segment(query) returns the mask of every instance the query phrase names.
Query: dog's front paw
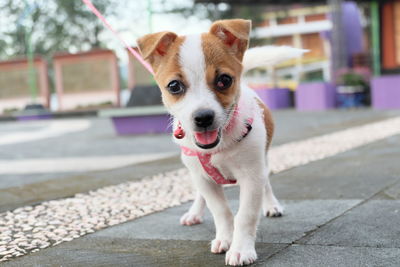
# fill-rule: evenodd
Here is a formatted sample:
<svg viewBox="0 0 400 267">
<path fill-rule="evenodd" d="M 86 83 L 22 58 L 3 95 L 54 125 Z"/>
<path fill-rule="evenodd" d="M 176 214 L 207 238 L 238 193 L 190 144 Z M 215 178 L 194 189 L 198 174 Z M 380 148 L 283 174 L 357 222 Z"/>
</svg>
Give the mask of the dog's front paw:
<svg viewBox="0 0 400 267">
<path fill-rule="evenodd" d="M 223 240 L 215 239 L 211 242 L 211 252 L 216 254 L 220 254 L 225 252 L 229 250 L 230 244 L 231 242 L 227 240 Z"/>
<path fill-rule="evenodd" d="M 238 250 L 230 249 L 226 254 L 225 263 L 226 265 L 237 266 L 249 265 L 255 262 L 257 258 L 257 255 L 255 249 L 253 248 L 254 249 Z"/>
<path fill-rule="evenodd" d="M 180 224 L 183 225 L 189 226 L 199 224 L 201 224 L 203 221 L 202 215 L 196 214 L 190 212 L 186 212 L 180 219 Z"/>
<path fill-rule="evenodd" d="M 263 208 L 263 215 L 267 217 L 281 217 L 283 214 L 283 207 L 278 203 L 276 203 L 272 205 L 265 205 Z"/>
</svg>

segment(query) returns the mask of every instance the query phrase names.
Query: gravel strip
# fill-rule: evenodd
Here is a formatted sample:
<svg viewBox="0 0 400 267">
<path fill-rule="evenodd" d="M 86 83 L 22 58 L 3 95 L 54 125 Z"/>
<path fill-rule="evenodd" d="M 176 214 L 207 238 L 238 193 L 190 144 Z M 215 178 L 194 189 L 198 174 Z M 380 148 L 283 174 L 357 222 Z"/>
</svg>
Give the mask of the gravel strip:
<svg viewBox="0 0 400 267">
<path fill-rule="evenodd" d="M 187 169 L 180 169 L 175 171 L 156 175 L 148 179 L 144 179 L 138 182 L 131 182 L 110 186 L 83 194 L 78 194 L 71 198 L 44 202 L 38 205 L 22 207 L 12 211 L 5 212 L 0 214 L 0 262 L 4 261 L 62 243 L 113 225 L 119 224 L 139 217 L 187 202 L 194 198 L 194 193 L 189 182 Z M 398 117 L 345 130 L 296 142 L 286 144 L 272 148 L 269 155 L 271 171 L 275 173 L 331 156 L 376 141 L 395 135 L 400 133 L 400 117 Z"/>
<path fill-rule="evenodd" d="M 0 214 L 0 262 L 48 247 L 57 245 L 65 241 L 70 241 L 86 234 L 94 232 L 103 228 L 118 224 L 158 211 L 184 203 L 194 198 L 193 191 L 189 182 L 183 182 L 183 177 L 187 175 L 187 171 L 183 169 L 157 175 L 149 179 L 144 179 L 139 182 L 130 182 L 103 188 L 83 194 L 78 194 L 71 198 L 44 202 L 39 205 L 22 207 L 12 211 L 5 212 Z"/>
<path fill-rule="evenodd" d="M 394 135 L 400 134 L 400 117 L 393 118 L 348 129 L 320 136 L 315 137 L 300 141 L 285 144 L 272 148 L 269 154 L 269 161 L 271 170 L 274 174 L 285 170 L 338 154 L 376 141 L 381 140 Z"/>
</svg>

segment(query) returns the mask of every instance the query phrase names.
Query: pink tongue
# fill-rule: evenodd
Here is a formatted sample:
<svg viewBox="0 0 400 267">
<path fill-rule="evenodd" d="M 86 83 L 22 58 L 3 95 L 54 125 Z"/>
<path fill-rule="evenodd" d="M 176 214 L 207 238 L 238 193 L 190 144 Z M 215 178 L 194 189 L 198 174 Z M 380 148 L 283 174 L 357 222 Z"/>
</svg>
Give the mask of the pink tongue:
<svg viewBox="0 0 400 267">
<path fill-rule="evenodd" d="M 197 132 L 195 133 L 195 137 L 198 143 L 203 144 L 201 145 L 206 145 L 214 143 L 217 140 L 218 136 L 218 130 L 214 130 L 214 131 L 201 132 Z"/>
</svg>

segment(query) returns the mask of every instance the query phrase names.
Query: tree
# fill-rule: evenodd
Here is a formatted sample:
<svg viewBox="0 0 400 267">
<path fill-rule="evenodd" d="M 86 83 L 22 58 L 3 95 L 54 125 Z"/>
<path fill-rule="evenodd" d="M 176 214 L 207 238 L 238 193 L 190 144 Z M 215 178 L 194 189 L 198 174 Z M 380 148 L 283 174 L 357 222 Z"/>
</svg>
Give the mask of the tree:
<svg viewBox="0 0 400 267">
<path fill-rule="evenodd" d="M 45 0 L 4 0 L 4 4 L 0 5 L 0 58 L 8 57 L 13 55 L 26 54 L 28 46 L 25 34 L 26 26 L 31 36 L 31 43 L 34 53 L 51 56 L 55 51 L 75 51 L 88 50 L 92 48 L 98 48 L 103 46 L 99 35 L 105 30 L 101 23 L 87 8 L 80 0 L 55 0 L 51 1 Z M 106 16 L 114 14 L 114 4 L 122 1 L 114 0 L 96 0 L 94 3 L 99 10 Z M 22 16 L 26 9 L 26 3 L 30 4 L 32 8 L 31 12 L 24 19 Z"/>
<path fill-rule="evenodd" d="M 204 19 L 208 19 L 212 21 L 223 19 L 228 19 L 237 18 L 248 19 L 252 20 L 252 27 L 254 28 L 258 26 L 264 22 L 263 14 L 268 10 L 268 6 L 260 4 L 249 5 L 241 4 L 230 3 L 217 1 L 218 2 L 203 0 L 199 1 L 193 0 L 193 4 L 190 6 L 170 8 L 166 8 L 167 4 L 169 0 L 163 0 L 164 6 L 161 12 L 166 13 L 176 13 L 181 14 L 186 17 L 192 16 L 194 15 L 200 18 Z"/>
</svg>

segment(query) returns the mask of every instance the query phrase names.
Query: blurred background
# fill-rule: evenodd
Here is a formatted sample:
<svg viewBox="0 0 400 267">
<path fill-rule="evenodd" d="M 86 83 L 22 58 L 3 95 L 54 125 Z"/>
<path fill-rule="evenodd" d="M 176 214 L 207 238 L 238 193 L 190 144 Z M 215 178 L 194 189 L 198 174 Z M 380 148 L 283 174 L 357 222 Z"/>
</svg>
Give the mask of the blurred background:
<svg viewBox="0 0 400 267">
<path fill-rule="evenodd" d="M 169 115 L 161 103 L 160 91 L 152 77 L 81 0 L 0 0 L 0 262 L 13 259 L 12 266 L 50 265 L 92 266 L 216 266 L 223 263 L 222 257 L 210 254 L 208 247 L 213 228 L 211 217 L 206 217 L 204 225 L 184 232 L 178 224 L 178 218 L 189 206 L 181 206 L 137 220 L 133 219 L 189 201 L 195 195 L 180 159 L 180 148 L 172 141 Z M 283 200 L 289 215 L 278 220 L 261 220 L 260 264 L 287 266 L 400 266 L 400 238 L 398 226 L 400 219 L 400 55 L 400 0 L 343 1 L 339 0 L 290 1 L 254 0 L 92 0 L 94 4 L 129 45 L 136 50 L 136 39 L 146 34 L 161 31 L 173 31 L 182 35 L 208 31 L 212 22 L 219 19 L 240 18 L 253 20 L 250 46 L 269 45 L 285 45 L 310 50 L 303 57 L 283 62 L 275 66 L 264 66 L 244 74 L 244 79 L 271 109 L 275 123 L 274 139 L 269 153 L 272 183 L 278 198 Z M 237 209 L 237 188 L 226 188 L 227 195 Z M 116 224 L 122 224 L 93 235 L 82 236 Z"/>
<path fill-rule="evenodd" d="M 372 105 L 375 109 L 400 108 L 399 82 L 400 64 L 400 1 L 342 1 L 338 0 L 318 1 L 278 1 L 259 0 L 255 1 L 159 0 L 137 1 L 95 0 L 94 4 L 128 43 L 135 47 L 135 40 L 144 34 L 166 30 L 187 34 L 206 31 L 213 20 L 231 18 L 244 18 L 253 20 L 251 46 L 264 45 L 286 45 L 311 50 L 301 58 L 288 61 L 273 67 L 265 66 L 246 74 L 245 79 L 272 109 L 293 108 L 300 110 L 320 110 L 336 108 L 357 108 Z M 148 112 L 159 112 L 160 94 L 152 78 L 80 0 L 0 0 L 0 115 L 2 119 L 33 119 L 54 117 L 80 113 L 98 115 L 98 111 L 115 107 L 137 107 L 148 106 Z M 104 116 L 112 116 L 110 109 Z"/>
</svg>

